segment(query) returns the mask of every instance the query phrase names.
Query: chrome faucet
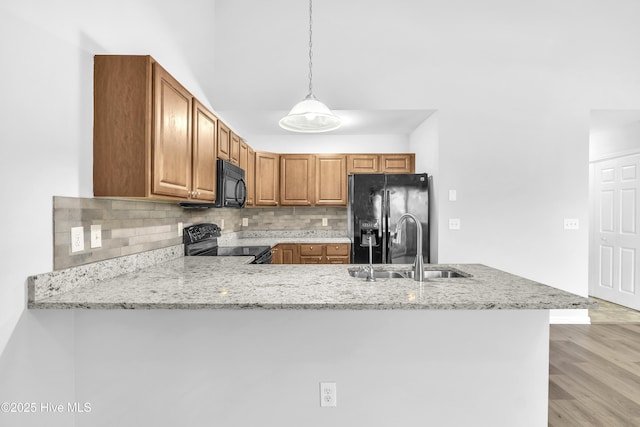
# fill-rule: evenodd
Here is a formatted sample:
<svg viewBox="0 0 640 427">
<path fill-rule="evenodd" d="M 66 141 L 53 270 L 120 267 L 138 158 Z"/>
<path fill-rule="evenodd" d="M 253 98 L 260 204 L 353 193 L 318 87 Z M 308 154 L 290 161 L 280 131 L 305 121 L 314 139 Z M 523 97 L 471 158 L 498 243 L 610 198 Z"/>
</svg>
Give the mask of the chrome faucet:
<svg viewBox="0 0 640 427">
<path fill-rule="evenodd" d="M 397 238 L 398 233 L 400 229 L 402 222 L 409 218 L 413 220 L 416 225 L 417 233 L 416 240 L 417 238 L 417 250 L 415 259 L 413 264 L 414 272 L 414 280 L 420 282 L 424 281 L 424 264 L 422 252 L 422 226 L 417 217 L 410 213 L 405 213 L 398 220 L 394 234 L 394 239 Z"/>
<path fill-rule="evenodd" d="M 373 241 L 375 237 L 373 234 L 373 230 L 367 230 L 366 234 L 368 242 L 369 252 L 369 271 L 365 281 L 372 282 L 376 281 L 374 273 L 373 262 Z"/>
</svg>

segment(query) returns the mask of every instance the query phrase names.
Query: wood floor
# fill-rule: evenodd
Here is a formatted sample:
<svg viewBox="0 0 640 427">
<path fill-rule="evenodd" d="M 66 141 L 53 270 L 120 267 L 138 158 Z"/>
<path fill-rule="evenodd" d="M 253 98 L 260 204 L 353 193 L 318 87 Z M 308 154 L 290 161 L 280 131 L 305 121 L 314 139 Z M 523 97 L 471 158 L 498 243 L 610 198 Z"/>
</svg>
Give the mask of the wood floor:
<svg viewBox="0 0 640 427">
<path fill-rule="evenodd" d="M 549 421 L 549 426 L 559 427 L 572 426 L 580 427 L 591 426 L 613 427 L 620 426 L 640 426 L 640 323 L 598 323 L 589 325 L 551 325 L 550 334 Z"/>
</svg>

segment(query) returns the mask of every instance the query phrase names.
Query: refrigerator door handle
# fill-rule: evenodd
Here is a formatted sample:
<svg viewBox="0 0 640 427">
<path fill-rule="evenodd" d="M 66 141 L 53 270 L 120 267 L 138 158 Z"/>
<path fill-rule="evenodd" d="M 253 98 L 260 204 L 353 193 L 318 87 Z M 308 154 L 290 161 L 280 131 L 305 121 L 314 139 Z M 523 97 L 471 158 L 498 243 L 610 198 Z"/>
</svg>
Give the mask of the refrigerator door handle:
<svg viewBox="0 0 640 427">
<path fill-rule="evenodd" d="M 390 195 L 388 190 L 383 190 L 383 196 L 382 217 L 383 227 L 382 225 L 383 232 L 382 263 L 386 264 L 389 263 L 390 255 L 391 239 L 389 227 L 390 209 Z"/>
</svg>

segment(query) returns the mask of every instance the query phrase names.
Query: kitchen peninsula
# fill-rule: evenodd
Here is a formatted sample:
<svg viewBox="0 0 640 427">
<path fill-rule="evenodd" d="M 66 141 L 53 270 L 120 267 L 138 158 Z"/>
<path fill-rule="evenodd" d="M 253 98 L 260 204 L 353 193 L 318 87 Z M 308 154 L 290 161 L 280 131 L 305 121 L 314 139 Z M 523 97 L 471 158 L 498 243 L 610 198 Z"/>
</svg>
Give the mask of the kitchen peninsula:
<svg viewBox="0 0 640 427">
<path fill-rule="evenodd" d="M 209 362 L 230 372 L 215 377 L 215 389 L 225 390 L 225 399 L 251 407 L 260 405 L 271 381 L 287 384 L 291 392 L 277 400 L 283 417 L 295 417 L 296 408 L 318 408 L 317 418 L 298 425 L 352 425 L 355 418 L 370 426 L 404 425 L 544 426 L 547 422 L 549 309 L 589 308 L 587 299 L 482 265 L 428 265 L 429 269 L 451 269 L 465 277 L 433 279 L 421 283 L 410 279 L 378 279 L 374 283 L 350 276 L 346 265 L 249 265 L 250 258 L 179 257 L 111 278 L 69 288 L 56 294 L 51 276 L 42 275 L 30 277 L 30 309 L 76 309 L 79 316 L 109 317 L 109 311 L 88 309 L 132 309 L 125 331 L 142 318 L 161 316 L 170 319 L 172 315 L 190 317 L 199 328 L 206 322 L 206 338 L 220 344 L 220 354 L 211 354 Z M 319 408 L 318 382 L 336 381 L 338 390 L 338 408 Z M 234 412 L 238 425 L 257 425 L 260 414 Z M 214 419 L 229 417 L 228 409 L 216 406 Z M 233 385 L 240 381 L 244 388 Z"/>
</svg>

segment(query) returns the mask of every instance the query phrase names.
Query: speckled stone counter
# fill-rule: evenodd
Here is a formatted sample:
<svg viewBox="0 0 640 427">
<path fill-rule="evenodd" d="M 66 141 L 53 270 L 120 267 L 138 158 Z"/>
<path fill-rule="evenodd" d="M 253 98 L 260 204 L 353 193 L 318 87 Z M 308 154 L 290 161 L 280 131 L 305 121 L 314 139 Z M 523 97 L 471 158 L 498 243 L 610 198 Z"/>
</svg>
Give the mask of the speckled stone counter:
<svg viewBox="0 0 640 427">
<path fill-rule="evenodd" d="M 241 257 L 181 257 L 176 259 L 141 269 L 109 279 L 93 281 L 57 294 L 44 294 L 36 290 L 30 292 L 29 308 L 68 309 L 78 308 L 97 309 L 154 309 L 304 309 L 361 310 L 365 309 L 386 310 L 425 310 L 570 309 L 587 308 L 591 305 L 587 299 L 482 265 L 427 265 L 431 269 L 456 269 L 470 277 L 430 279 L 422 283 L 403 278 L 381 279 L 371 282 L 349 276 L 347 269 L 360 266 L 334 265 L 268 265 L 242 264 Z M 407 269 L 411 266 L 394 265 L 383 268 Z"/>
<path fill-rule="evenodd" d="M 265 231 L 255 232 L 247 231 L 224 234 L 218 239 L 219 246 L 261 246 L 265 245 L 274 246 L 281 243 L 314 243 L 319 244 L 342 243 L 351 243 L 350 239 L 341 233 L 329 231 L 325 232 L 314 230 L 305 231 L 303 230 L 287 231 L 279 230 L 277 231 Z"/>
</svg>

